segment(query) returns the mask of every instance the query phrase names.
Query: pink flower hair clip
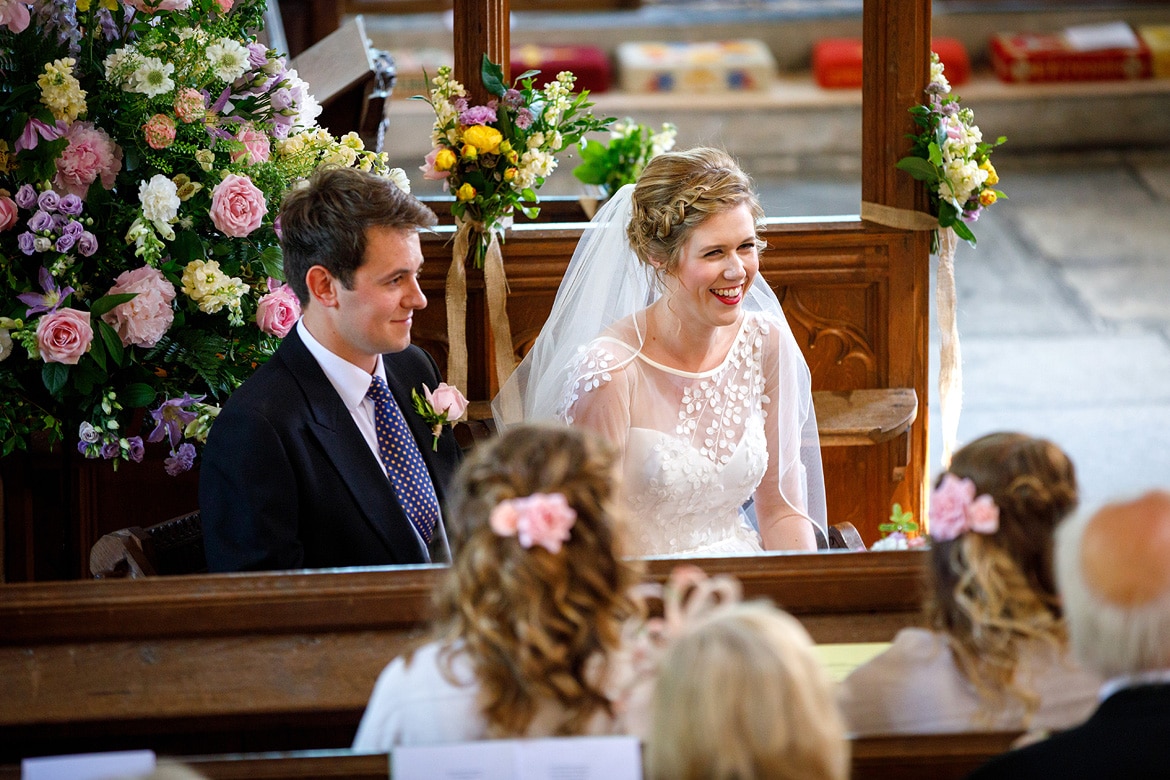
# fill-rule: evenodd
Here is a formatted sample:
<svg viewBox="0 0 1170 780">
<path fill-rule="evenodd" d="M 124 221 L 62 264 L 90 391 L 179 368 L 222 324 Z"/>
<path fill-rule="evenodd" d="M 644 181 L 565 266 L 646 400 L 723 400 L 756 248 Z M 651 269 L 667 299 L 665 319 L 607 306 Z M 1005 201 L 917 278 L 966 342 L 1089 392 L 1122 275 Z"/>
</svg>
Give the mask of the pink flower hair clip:
<svg viewBox="0 0 1170 780">
<path fill-rule="evenodd" d="M 976 487 L 971 479 L 958 477 L 953 474 L 946 473 L 932 494 L 930 502 L 930 536 L 937 541 L 951 541 L 967 531 L 988 535 L 993 534 L 999 529 L 999 509 L 990 495 L 986 494 L 976 497 Z"/>
<path fill-rule="evenodd" d="M 526 549 L 539 545 L 555 555 L 570 537 L 570 531 L 576 520 L 577 514 L 562 493 L 536 493 L 529 496 L 501 501 L 491 512 L 489 522 L 493 532 L 502 537 L 517 536 L 520 544 Z"/>
</svg>

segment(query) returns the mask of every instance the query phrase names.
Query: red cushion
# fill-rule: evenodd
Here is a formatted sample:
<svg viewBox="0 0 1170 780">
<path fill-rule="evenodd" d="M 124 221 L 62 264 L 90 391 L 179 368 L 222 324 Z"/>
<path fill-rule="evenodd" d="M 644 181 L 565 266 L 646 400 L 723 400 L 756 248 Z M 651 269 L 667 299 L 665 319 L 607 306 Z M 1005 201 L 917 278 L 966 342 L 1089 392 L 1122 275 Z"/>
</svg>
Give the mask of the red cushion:
<svg viewBox="0 0 1170 780">
<path fill-rule="evenodd" d="M 530 69 L 540 70 L 541 74 L 537 79 L 538 86 L 553 79 L 561 71 L 571 71 L 576 77 L 575 91 L 587 90 L 594 93 L 600 93 L 608 90 L 612 82 L 612 73 L 609 59 L 603 50 L 595 46 L 580 45 L 562 46 L 549 46 L 529 44 L 516 46 L 511 49 L 511 73 L 514 77 Z"/>
<path fill-rule="evenodd" d="M 863 54 L 862 40 L 858 38 L 834 38 L 820 40 L 814 45 L 812 59 L 814 77 L 819 86 L 826 88 L 858 88 L 862 86 L 863 70 L 862 58 Z M 932 48 L 939 56 L 944 66 L 946 77 L 953 86 L 969 81 L 971 70 L 969 57 L 963 44 L 955 38 L 940 37 L 932 39 Z"/>
</svg>

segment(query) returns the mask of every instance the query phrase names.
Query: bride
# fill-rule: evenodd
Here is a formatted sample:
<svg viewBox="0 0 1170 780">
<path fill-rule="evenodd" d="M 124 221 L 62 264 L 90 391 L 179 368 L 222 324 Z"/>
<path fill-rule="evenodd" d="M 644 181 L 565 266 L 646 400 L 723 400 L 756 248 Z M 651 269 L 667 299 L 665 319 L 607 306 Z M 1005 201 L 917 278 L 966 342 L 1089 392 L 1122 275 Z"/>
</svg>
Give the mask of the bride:
<svg viewBox="0 0 1170 780">
<path fill-rule="evenodd" d="M 824 487 L 808 369 L 773 292 L 760 275 L 757 224 L 764 214 L 748 177 L 727 154 L 713 148 L 661 154 L 647 165 L 636 185 L 624 186 L 598 213 L 583 235 L 560 286 L 549 318 L 534 346 L 492 403 L 498 425 L 552 418 L 600 432 L 619 450 L 623 497 L 630 511 L 632 551 L 640 555 L 730 555 L 772 550 L 815 550 L 818 535 L 825 536 Z"/>
</svg>

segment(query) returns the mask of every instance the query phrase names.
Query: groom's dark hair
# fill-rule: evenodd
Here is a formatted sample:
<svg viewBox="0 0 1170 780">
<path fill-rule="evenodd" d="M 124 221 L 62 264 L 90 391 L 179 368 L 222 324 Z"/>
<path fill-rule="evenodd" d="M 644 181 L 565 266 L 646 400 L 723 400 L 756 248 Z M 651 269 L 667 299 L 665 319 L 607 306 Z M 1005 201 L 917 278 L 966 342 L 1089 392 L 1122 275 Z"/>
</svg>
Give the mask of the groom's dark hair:
<svg viewBox="0 0 1170 780">
<path fill-rule="evenodd" d="M 307 271 L 316 264 L 324 267 L 348 289 L 352 289 L 354 272 L 364 263 L 368 228 L 418 229 L 432 226 L 438 221 L 433 211 L 386 177 L 352 168 L 326 167 L 316 171 L 305 185 L 291 189 L 285 196 L 279 213 L 285 277 L 303 307 L 308 304 L 310 297 L 305 279 Z"/>
</svg>

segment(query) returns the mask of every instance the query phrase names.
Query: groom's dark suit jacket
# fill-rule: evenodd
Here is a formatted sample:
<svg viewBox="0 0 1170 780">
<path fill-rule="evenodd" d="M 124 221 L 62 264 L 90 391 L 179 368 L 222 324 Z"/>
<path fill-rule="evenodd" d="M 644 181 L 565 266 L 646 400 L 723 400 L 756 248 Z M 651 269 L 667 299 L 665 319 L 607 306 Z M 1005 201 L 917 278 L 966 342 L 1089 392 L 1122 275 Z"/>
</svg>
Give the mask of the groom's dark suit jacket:
<svg viewBox="0 0 1170 780">
<path fill-rule="evenodd" d="M 990 761 L 970 776 L 971 780 L 1009 780 L 1019 778 L 1050 778 L 1064 780 L 1106 780 L 1110 779 L 1141 780 L 1170 777 L 1170 752 L 1165 745 L 1170 731 L 1170 684 L 1151 684 L 1118 690 L 1103 701 L 1086 722 L 1034 744 L 1009 752 Z"/>
<path fill-rule="evenodd" d="M 233 393 L 215 422 L 201 458 L 199 499 L 207 561 L 212 572 L 422 563 L 425 559 L 421 545 L 400 507 L 385 472 L 324 373 L 294 329 L 283 340 L 275 355 Z M 419 347 L 410 346 L 404 352 L 383 355 L 388 385 L 401 408 L 426 463 L 440 501 L 460 459 L 460 451 L 449 426 L 445 426 L 436 453 L 430 428 L 413 410 L 410 390 L 425 384 L 434 389 L 441 380 L 435 361 Z"/>
</svg>

